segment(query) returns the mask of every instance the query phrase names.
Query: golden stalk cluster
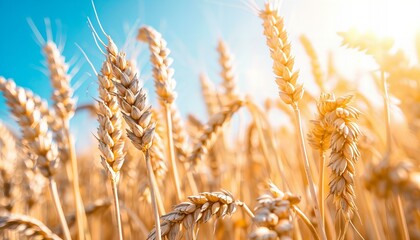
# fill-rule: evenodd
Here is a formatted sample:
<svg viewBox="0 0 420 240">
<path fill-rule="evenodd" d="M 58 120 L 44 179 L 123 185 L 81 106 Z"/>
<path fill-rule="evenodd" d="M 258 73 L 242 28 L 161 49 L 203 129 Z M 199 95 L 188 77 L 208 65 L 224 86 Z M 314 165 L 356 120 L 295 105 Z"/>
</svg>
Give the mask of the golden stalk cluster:
<svg viewBox="0 0 420 240">
<path fill-rule="evenodd" d="M 220 39 L 217 45 L 220 85 L 215 84 L 203 72 L 198 77 L 207 117 L 192 113 L 185 119 L 176 103 L 177 95 L 169 47 L 162 35 L 150 26 L 140 27 L 137 40 L 149 47 L 155 91 L 160 105 L 152 107 L 136 66 L 106 33 L 106 45 L 93 29 L 95 38 L 103 47 L 103 62 L 96 76 L 99 96 L 95 106 L 77 106 L 70 81 L 69 67 L 54 42 L 48 41 L 43 47 L 53 89 L 51 106 L 31 91 L 17 86 L 14 81 L 0 77 L 0 90 L 20 130 L 20 135 L 4 120 L 0 124 L 0 239 L 11 239 L 262 239 L 420 239 L 420 90 L 420 55 L 415 63 L 410 62 L 404 51 L 395 47 L 392 40 L 353 30 L 339 34 L 343 39 L 343 45 L 365 53 L 377 62 L 378 68 L 369 73 L 383 97 L 383 105 L 355 90 L 356 86 L 339 72 L 338 63 L 330 56 L 327 71 L 316 50 L 316 46 L 304 35 L 300 39 L 309 59 L 311 69 L 314 82 L 321 92 L 319 97 L 305 93 L 297 70 L 284 18 L 279 15 L 278 5 L 269 0 L 258 13 L 272 62 L 273 85 L 279 88 L 279 96 L 266 96 L 264 108 L 247 93 L 241 93 L 238 84 L 240 77 L 234 71 L 234 58 L 226 42 Z M 70 119 L 84 109 L 94 111 L 98 122 L 96 137 L 99 144 L 88 152 L 75 152 L 75 141 L 70 132 Z M 290 120 L 290 124 L 278 124 L 279 113 Z M 391 102 L 392 97 L 399 100 L 398 107 Z M 353 89 L 352 96 L 346 93 Z M 47 185 L 50 191 L 43 191 Z"/>
</svg>

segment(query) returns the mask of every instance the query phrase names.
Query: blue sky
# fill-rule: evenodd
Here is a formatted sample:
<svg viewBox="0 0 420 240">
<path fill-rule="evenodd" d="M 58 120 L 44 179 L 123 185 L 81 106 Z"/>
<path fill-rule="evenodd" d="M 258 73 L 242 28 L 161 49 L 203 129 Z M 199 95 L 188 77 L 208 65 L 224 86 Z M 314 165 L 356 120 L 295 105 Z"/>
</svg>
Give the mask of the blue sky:
<svg viewBox="0 0 420 240">
<path fill-rule="evenodd" d="M 217 60 L 216 45 L 219 38 L 224 38 L 235 57 L 235 62 L 240 90 L 244 93 L 251 93 L 257 99 L 261 100 L 267 97 L 277 97 L 277 91 L 271 71 L 271 62 L 262 32 L 261 21 L 242 0 L 155 0 L 128 0 L 124 1 L 110 0 L 96 0 L 95 4 L 103 26 L 119 47 L 129 42 L 131 47 L 127 48 L 128 55 L 133 55 L 133 46 L 139 50 L 137 61 L 146 87 L 149 91 L 152 104 L 156 104 L 153 91 L 148 50 L 144 44 L 136 43 L 135 38 L 136 29 L 143 24 L 150 25 L 162 33 L 172 52 L 178 96 L 177 102 L 183 114 L 193 113 L 206 120 L 200 93 L 198 77 L 200 72 L 206 72 L 214 82 L 220 82 Z M 50 18 L 54 35 L 59 34 L 66 40 L 63 53 L 67 60 L 76 59 L 76 65 L 81 67 L 72 81 L 73 86 L 80 85 L 75 93 L 80 104 L 91 102 L 96 95 L 97 84 L 93 72 L 74 43 L 83 48 L 97 70 L 103 59 L 93 40 L 86 18 L 90 17 L 95 23 L 93 10 L 90 0 L 58 0 L 54 1 L 0 0 L 0 33 L 0 75 L 14 79 L 18 85 L 31 89 L 45 99 L 49 99 L 51 91 L 42 52 L 26 19 L 30 17 L 45 38 L 46 34 L 44 18 Z M 281 6 L 281 13 L 286 19 L 286 24 L 302 80 L 306 82 L 308 91 L 312 91 L 309 63 L 297 39 L 301 33 L 306 33 L 312 40 L 324 65 L 328 51 L 332 51 L 339 62 L 338 68 L 357 80 L 363 72 L 367 72 L 371 67 L 365 60 L 364 56 L 340 47 L 340 38 L 336 35 L 336 31 L 344 31 L 353 26 L 364 29 L 372 29 L 397 37 L 398 42 L 405 46 L 412 42 L 412 36 L 420 22 L 415 10 L 420 8 L 420 1 L 412 0 L 301 0 L 284 1 Z M 96 121 L 82 114 L 74 119 L 73 126 L 84 126 L 73 128 L 76 135 L 83 135 L 88 130 L 94 133 Z M 0 119 L 11 122 L 4 100 L 0 96 Z M 263 1 L 256 0 L 257 4 L 262 7 Z M 131 29 L 134 35 L 128 36 Z"/>
</svg>

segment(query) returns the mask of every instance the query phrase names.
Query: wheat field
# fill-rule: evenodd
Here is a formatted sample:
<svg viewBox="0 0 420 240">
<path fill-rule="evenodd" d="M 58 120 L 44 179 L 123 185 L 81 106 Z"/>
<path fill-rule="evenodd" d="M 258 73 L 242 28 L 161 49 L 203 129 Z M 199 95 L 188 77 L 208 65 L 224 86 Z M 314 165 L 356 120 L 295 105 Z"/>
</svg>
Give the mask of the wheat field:
<svg viewBox="0 0 420 240">
<path fill-rule="evenodd" d="M 254 99 L 252 92 L 244 92 L 239 90 L 234 53 L 222 38 L 212 46 L 218 55 L 219 85 L 212 81 L 207 72 L 202 72 L 194 81 L 200 82 L 202 98 L 192 100 L 204 102 L 206 115 L 180 114 L 181 105 L 177 104 L 177 93 L 169 41 L 151 25 L 138 28 L 135 40 L 148 48 L 140 54 L 148 56 L 154 88 L 146 90 L 136 64 L 100 24 L 100 18 L 89 20 L 89 26 L 102 58 L 101 66 L 93 66 L 98 97 L 87 105 L 77 104 L 68 62 L 52 38 L 41 42 L 53 92 L 49 102 L 30 90 L 17 86 L 11 76 L 0 76 L 0 91 L 18 128 L 0 120 L 0 238 L 5 239 L 170 239 L 250 239 L 254 240 L 289 239 L 420 239 L 420 35 L 411 42 L 417 51 L 416 62 L 410 61 L 406 52 L 395 45 L 393 39 L 354 29 L 339 33 L 343 49 L 374 60 L 375 66 L 368 74 L 373 85 L 383 98 L 379 102 L 356 90 L 354 82 L 336 68 L 337 62 L 331 57 L 326 65 L 318 57 L 317 46 L 304 34 L 295 42 L 291 42 L 278 2 L 268 0 L 265 4 L 247 4 L 261 24 L 261 33 L 266 41 L 266 55 L 271 57 L 272 87 L 278 88 L 278 95 L 267 95 L 262 103 Z M 97 131 L 93 133 L 96 142 L 86 151 L 77 151 L 75 145 L 79 141 L 70 130 L 72 117 L 83 112 L 90 112 L 92 121 L 97 123 Z M 298 45 L 303 47 L 308 65 L 295 64 L 294 48 Z M 307 91 L 307 84 L 299 69 L 309 69 L 315 91 Z M 150 105 L 152 90 L 158 104 Z M 279 125 L 280 118 L 289 122 Z"/>
</svg>

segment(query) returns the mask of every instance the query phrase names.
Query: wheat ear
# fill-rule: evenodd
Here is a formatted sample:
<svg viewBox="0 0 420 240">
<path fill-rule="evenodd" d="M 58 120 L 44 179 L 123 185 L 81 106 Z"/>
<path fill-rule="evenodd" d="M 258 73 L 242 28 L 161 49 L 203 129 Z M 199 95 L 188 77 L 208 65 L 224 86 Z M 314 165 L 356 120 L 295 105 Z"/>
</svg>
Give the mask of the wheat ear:
<svg viewBox="0 0 420 240">
<path fill-rule="evenodd" d="M 291 45 L 288 39 L 288 35 L 285 29 L 284 20 L 279 14 L 278 4 L 273 4 L 274 6 L 269 1 L 265 3 L 265 10 L 260 10 L 259 17 L 263 20 L 264 34 L 266 37 L 266 42 L 270 50 L 270 54 L 273 61 L 273 71 L 276 77 L 276 82 L 279 89 L 279 93 L 280 97 L 286 104 L 290 104 L 294 110 L 300 143 L 300 148 L 303 156 L 305 173 L 308 181 L 312 199 L 317 219 L 319 223 L 318 227 L 321 234 L 322 239 L 325 240 L 326 238 L 325 230 L 320 211 L 314 184 L 307 154 L 303 133 L 301 115 L 298 105 L 298 101 L 302 98 L 304 90 L 303 89 L 303 84 L 297 84 L 298 75 L 298 71 L 294 71 L 294 59 L 291 54 Z"/>
<path fill-rule="evenodd" d="M 70 164 L 72 175 L 71 181 L 72 183 L 77 216 L 78 236 L 80 240 L 90 239 L 90 235 L 79 186 L 78 166 L 75 149 L 74 142 L 70 132 L 70 120 L 75 112 L 75 99 L 72 98 L 73 92 L 70 83 L 71 78 L 68 73 L 68 66 L 65 62 L 65 58 L 58 49 L 54 42 L 49 41 L 45 45 L 43 49 L 47 59 L 48 66 L 50 73 L 50 79 L 54 89 L 52 97 L 54 103 L 53 107 L 57 116 L 61 121 L 62 129 L 55 129 L 57 141 L 60 148 L 60 155 L 65 156 L 64 152 L 68 152 L 68 156 L 70 159 Z M 64 133 L 64 137 L 60 135 Z"/>
<path fill-rule="evenodd" d="M 125 121 L 129 127 L 127 131 L 127 135 L 135 147 L 143 153 L 146 160 L 147 172 L 152 198 L 152 202 L 155 218 L 156 225 L 159 231 L 159 213 L 157 203 L 157 195 L 158 189 L 156 185 L 156 180 L 150 160 L 149 150 L 152 145 L 155 132 L 155 127 L 156 123 L 152 120 L 152 115 L 151 106 L 148 106 L 147 101 L 147 94 L 140 86 L 138 77 L 127 62 L 126 57 L 124 52 L 118 52 L 116 62 L 112 68 L 113 75 L 115 76 L 113 83 L 114 83 L 118 92 L 117 97 L 118 95 L 119 104 Z M 159 204 L 162 206 L 163 209 L 163 204 Z"/>
<path fill-rule="evenodd" d="M 101 162 L 109 176 L 111 181 L 114 199 L 114 204 L 116 216 L 119 239 L 123 239 L 118 193 L 117 184 L 119 180 L 120 170 L 124 162 L 125 158 L 123 151 L 124 146 L 122 122 L 123 118 L 118 105 L 118 99 L 116 95 L 116 89 L 112 81 L 115 76 L 113 73 L 113 65 L 115 65 L 117 60 L 118 49 L 110 37 L 108 37 L 108 44 L 106 48 L 106 59 L 103 63 L 101 71 L 98 75 L 99 89 L 99 106 L 97 115 L 99 124 L 97 134 L 98 134 L 99 148 L 101 155 Z"/>
<path fill-rule="evenodd" d="M 140 28 L 137 36 L 138 40 L 148 43 L 151 54 L 150 60 L 153 66 L 153 74 L 156 92 L 159 97 L 159 101 L 164 108 L 166 114 L 167 138 L 167 142 L 169 149 L 169 158 L 171 163 L 171 167 L 174 178 L 174 182 L 178 200 L 183 199 L 183 194 L 181 188 L 180 179 L 176 162 L 173 135 L 173 125 L 171 111 L 171 106 L 174 102 L 176 98 L 176 93 L 174 90 L 176 83 L 173 77 L 174 71 L 171 66 L 173 59 L 169 57 L 170 50 L 166 47 L 167 43 L 157 31 L 149 26 L 145 26 Z"/>
<path fill-rule="evenodd" d="M 204 101 L 206 105 L 208 116 L 211 116 L 216 113 L 220 110 L 220 106 L 216 90 L 214 84 L 209 80 L 207 75 L 203 73 L 201 73 L 199 79 L 200 79 L 201 89 Z"/>
<path fill-rule="evenodd" d="M 232 54 L 230 52 L 227 45 L 226 44 L 223 40 L 219 40 L 217 48 L 217 50 L 219 54 L 219 65 L 221 66 L 221 70 L 220 75 L 222 79 L 223 80 L 222 85 L 224 89 L 226 98 L 228 102 L 232 102 L 233 100 L 237 99 L 238 95 L 237 90 L 236 78 L 234 73 L 233 62 L 234 59 Z"/>
<path fill-rule="evenodd" d="M 321 64 L 320 64 L 318 56 L 311 42 L 307 36 L 305 35 L 301 35 L 300 38 L 301 43 L 304 48 L 304 49 L 310 60 L 312 74 L 314 78 L 315 82 L 320 88 L 323 93 L 326 89 L 325 88 L 325 79 L 323 71 L 321 68 Z"/>
<path fill-rule="evenodd" d="M 193 239 L 194 232 L 193 231 L 195 227 L 202 223 L 206 223 L 212 216 L 216 216 L 218 218 L 223 218 L 224 216 L 233 214 L 236 210 L 238 206 L 247 206 L 239 201 L 235 201 L 231 193 L 225 191 L 221 192 L 204 192 L 197 195 L 188 197 L 189 201 L 181 203 L 175 206 L 173 211 L 165 215 L 161 216 L 162 237 L 166 237 L 170 240 L 179 239 L 184 228 L 187 232 L 185 239 Z M 158 238 L 155 228 L 149 235 L 147 239 L 153 240 Z"/>
<path fill-rule="evenodd" d="M 58 240 L 62 239 L 56 235 L 46 226 L 38 220 L 29 216 L 16 214 L 11 214 L 6 216 L 0 216 L 0 229 L 3 230 L 12 229 L 18 231 L 24 235 L 28 238 L 35 239 Z"/>
<path fill-rule="evenodd" d="M 334 201 L 338 212 L 343 216 L 346 221 L 350 221 L 353 215 L 357 210 L 355 202 L 354 179 L 356 162 L 360 156 L 357 143 L 360 131 L 356 121 L 360 112 L 349 104 L 353 96 L 348 96 L 337 98 L 330 94 L 322 94 L 318 104 L 319 122 L 312 131 L 311 136 L 311 145 L 322 150 L 329 148 L 331 149 L 330 161 L 328 165 L 332 171 L 329 184 L 330 190 L 330 194 L 334 196 Z"/>
<path fill-rule="evenodd" d="M 298 204 L 300 202 L 300 198 L 290 193 L 285 193 L 279 190 L 274 184 L 270 184 L 270 190 L 268 193 L 261 196 L 257 199 L 257 205 L 254 210 L 255 212 L 255 216 L 252 220 L 256 223 L 257 227 L 249 236 L 249 239 L 257 240 L 264 239 L 292 239 L 293 234 L 292 209 L 292 205 Z"/>
<path fill-rule="evenodd" d="M 46 119 L 41 114 L 40 110 L 36 107 L 33 95 L 33 93 L 16 86 L 14 82 L 11 80 L 6 81 L 3 77 L 0 77 L 0 91 L 2 91 L 9 107 L 21 128 L 23 137 L 24 143 L 29 149 L 33 156 L 37 166 L 45 177 L 49 180 L 50 188 L 56 210 L 60 220 L 64 233 L 66 239 L 71 239 L 71 237 L 64 215 L 59 198 L 55 181 L 53 177 L 57 171 L 59 161 L 57 148 L 52 139 L 52 135 L 49 131 Z"/>
</svg>

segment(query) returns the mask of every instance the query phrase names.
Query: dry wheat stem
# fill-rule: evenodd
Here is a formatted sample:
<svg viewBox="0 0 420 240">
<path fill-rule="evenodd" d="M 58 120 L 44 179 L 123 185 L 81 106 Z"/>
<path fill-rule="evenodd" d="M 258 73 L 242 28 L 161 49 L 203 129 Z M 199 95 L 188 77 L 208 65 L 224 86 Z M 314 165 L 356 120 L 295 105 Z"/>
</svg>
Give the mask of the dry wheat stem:
<svg viewBox="0 0 420 240">
<path fill-rule="evenodd" d="M 312 199 L 313 205 L 314 203 L 314 210 L 317 218 L 319 231 L 320 231 L 321 238 L 325 240 L 326 239 L 326 235 L 324 226 L 320 211 L 313 180 L 312 175 L 309 164 L 306 147 L 303 135 L 302 122 L 300 112 L 298 107 L 297 104 L 294 104 L 293 107 L 298 128 L 300 147 L 301 151 L 303 155 L 305 172 L 308 181 Z"/>
<path fill-rule="evenodd" d="M 319 239 L 319 237 L 316 229 L 308 218 L 296 205 L 293 205 L 291 206 L 295 212 L 302 220 L 309 229 L 310 230 L 312 234 L 315 239 Z"/>
<path fill-rule="evenodd" d="M 71 77 L 67 74 L 68 70 L 68 66 L 65 62 L 64 56 L 60 52 L 54 42 L 47 42 L 43 48 L 47 61 L 48 66 L 50 73 L 50 79 L 54 90 L 52 98 L 54 102 L 54 108 L 55 112 L 62 122 L 61 124 L 63 129 L 57 131 L 59 135 L 64 134 L 63 138 L 65 142 L 62 151 L 68 151 L 69 156 L 71 163 L 72 176 L 71 180 L 73 187 L 73 191 L 77 217 L 78 233 L 79 240 L 90 239 L 90 235 L 88 227 L 82 199 L 79 186 L 78 166 L 74 146 L 74 142 L 72 139 L 69 128 L 69 121 L 74 114 L 75 110 L 75 101 L 72 97 L 73 93 L 70 84 Z M 64 131 L 64 133 L 59 133 L 59 131 Z"/>
<path fill-rule="evenodd" d="M 115 211 L 116 217 L 118 229 L 118 236 L 120 240 L 124 239 L 123 238 L 123 233 L 121 219 L 119 203 L 118 194 L 118 190 L 117 183 L 116 179 L 111 179 L 112 191 L 113 192 Z"/>
<path fill-rule="evenodd" d="M 155 191 L 157 188 L 157 186 L 155 184 L 152 167 L 150 162 L 150 158 L 148 150 L 146 150 L 144 154 L 145 154 L 146 163 L 147 169 L 147 173 L 152 196 L 152 204 L 154 212 L 155 222 L 155 226 L 157 237 L 158 240 L 161 240 L 161 230 L 159 218 L 159 213 L 156 199 L 156 195 Z"/>
<path fill-rule="evenodd" d="M 118 52 L 116 60 L 116 64 L 113 65 L 112 71 L 114 76 L 114 80 L 113 82 L 118 92 L 118 96 L 119 104 L 125 120 L 130 129 L 127 132 L 128 137 L 136 148 L 144 153 L 147 167 L 148 180 L 152 196 L 152 205 L 158 230 L 160 231 L 158 224 L 159 222 L 159 213 L 157 201 L 157 194 L 158 190 L 155 178 L 150 160 L 149 150 L 152 145 L 155 132 L 155 127 L 156 123 L 152 121 L 152 116 L 151 107 L 147 105 L 147 94 L 140 86 L 139 80 L 135 71 L 126 59 L 125 53 L 121 52 Z"/>
<path fill-rule="evenodd" d="M 273 71 L 276 77 L 276 82 L 279 88 L 279 94 L 282 100 L 287 104 L 291 104 L 294 110 L 300 142 L 300 147 L 303 157 L 306 176 L 308 181 L 316 215 L 319 223 L 318 227 L 322 237 L 322 239 L 326 239 L 325 230 L 321 216 L 315 191 L 315 188 L 310 168 L 304 140 L 300 112 L 297 102 L 303 97 L 303 84 L 297 84 L 298 72 L 293 70 L 294 64 L 294 59 L 291 55 L 291 47 L 288 41 L 288 36 L 284 26 L 284 19 L 280 17 L 277 7 L 273 8 L 270 2 L 265 2 L 265 10 L 260 10 L 259 14 L 261 19 L 263 20 L 264 34 L 267 40 L 266 42 L 270 50 L 270 54 L 273 61 Z"/>
<path fill-rule="evenodd" d="M 61 223 L 63 231 L 64 237 L 67 240 L 71 240 L 71 236 L 65 217 L 59 198 L 59 195 L 57 190 L 57 186 L 55 181 L 51 176 L 49 179 L 49 184 L 51 195 L 53 198 L 54 199 L 53 203 Z"/>
<path fill-rule="evenodd" d="M 12 229 L 17 231 L 21 233 L 27 237 L 32 239 L 36 239 L 41 238 L 47 240 L 61 240 L 61 238 L 55 234 L 46 226 L 38 220 L 29 216 L 17 214 L 10 214 L 6 216 L 0 216 L 0 229 L 3 230 Z"/>
<path fill-rule="evenodd" d="M 101 153 L 101 162 L 107 173 L 110 179 L 113 194 L 119 240 L 123 240 L 122 229 L 120 211 L 118 201 L 118 192 L 117 185 L 119 178 L 120 170 L 124 162 L 125 158 L 123 151 L 124 145 L 122 123 L 122 115 L 118 106 L 118 99 L 115 95 L 116 89 L 112 81 L 114 77 L 118 77 L 113 70 L 113 66 L 121 63 L 117 61 L 118 48 L 108 35 L 108 40 L 106 59 L 103 63 L 100 74 L 97 75 L 99 86 L 99 107 L 97 115 L 99 124 L 98 129 L 98 135 L 99 149 Z"/>
</svg>

